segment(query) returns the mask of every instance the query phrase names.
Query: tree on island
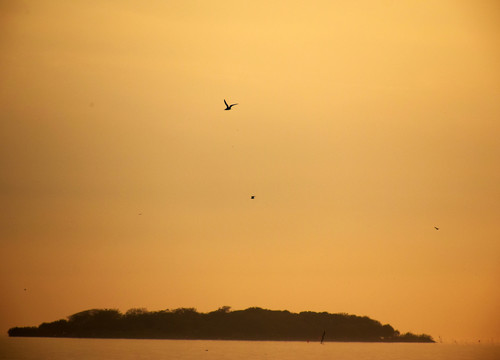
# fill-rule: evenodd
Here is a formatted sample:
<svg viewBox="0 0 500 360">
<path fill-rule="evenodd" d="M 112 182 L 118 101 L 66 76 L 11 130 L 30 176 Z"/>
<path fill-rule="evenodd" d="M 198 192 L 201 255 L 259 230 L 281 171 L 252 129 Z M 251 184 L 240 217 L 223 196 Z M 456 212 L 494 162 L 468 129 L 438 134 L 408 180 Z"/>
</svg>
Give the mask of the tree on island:
<svg viewBox="0 0 500 360">
<path fill-rule="evenodd" d="M 9 336 L 39 337 L 115 338 L 189 339 L 253 340 L 319 341 L 324 331 L 326 331 L 325 341 L 401 342 L 434 342 L 431 336 L 425 334 L 419 335 L 408 333 L 402 335 L 389 324 L 382 325 L 380 322 L 365 316 L 361 317 L 344 313 L 336 314 L 310 312 L 292 313 L 288 311 L 269 310 L 256 307 L 233 311 L 227 305 L 208 313 L 199 313 L 193 308 L 180 308 L 172 310 L 148 311 L 143 308 L 130 309 L 124 314 L 115 309 L 91 309 L 71 315 L 67 318 L 48 323 L 43 323 L 37 327 L 15 327 L 8 330 Z"/>
</svg>

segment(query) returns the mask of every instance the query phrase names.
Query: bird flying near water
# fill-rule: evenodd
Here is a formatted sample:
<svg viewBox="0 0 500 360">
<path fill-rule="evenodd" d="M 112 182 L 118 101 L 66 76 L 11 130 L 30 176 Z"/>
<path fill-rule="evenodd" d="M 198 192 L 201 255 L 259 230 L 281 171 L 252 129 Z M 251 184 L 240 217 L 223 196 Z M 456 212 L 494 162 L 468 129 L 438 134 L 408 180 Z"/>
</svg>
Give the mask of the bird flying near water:
<svg viewBox="0 0 500 360">
<path fill-rule="evenodd" d="M 229 105 L 228 104 L 224 98 L 224 102 L 226 106 L 227 107 L 223 110 L 231 110 L 232 106 L 237 105 L 238 105 L 237 103 Z"/>
</svg>

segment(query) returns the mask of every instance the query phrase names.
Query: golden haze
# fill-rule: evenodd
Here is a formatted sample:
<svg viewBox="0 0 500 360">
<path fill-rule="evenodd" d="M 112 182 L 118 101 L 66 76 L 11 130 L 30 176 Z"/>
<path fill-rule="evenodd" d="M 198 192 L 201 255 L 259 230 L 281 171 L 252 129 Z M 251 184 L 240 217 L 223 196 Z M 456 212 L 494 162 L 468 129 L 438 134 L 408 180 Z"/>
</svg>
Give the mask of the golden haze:
<svg viewBox="0 0 500 360">
<path fill-rule="evenodd" d="M 1 1 L 0 5 L 0 291 L 0 330 L 55 320 L 85 309 L 146 307 L 152 310 L 181 307 L 210 311 L 222 306 L 339 312 L 367 315 L 403 331 L 425 332 L 445 340 L 500 340 L 500 189 L 500 99 L 499 6 L 495 1 L 356 1 L 259 1 L 245 2 L 214 1 Z M 225 112 L 223 99 L 240 104 Z"/>
</svg>

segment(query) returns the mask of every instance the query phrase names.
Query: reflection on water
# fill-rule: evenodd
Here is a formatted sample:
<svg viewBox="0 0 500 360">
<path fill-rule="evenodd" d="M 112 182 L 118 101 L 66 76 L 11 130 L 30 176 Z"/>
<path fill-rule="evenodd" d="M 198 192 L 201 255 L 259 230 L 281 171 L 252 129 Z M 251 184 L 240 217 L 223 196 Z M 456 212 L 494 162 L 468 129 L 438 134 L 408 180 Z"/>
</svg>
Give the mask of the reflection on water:
<svg viewBox="0 0 500 360">
<path fill-rule="evenodd" d="M 367 359 L 374 360 L 436 360 L 500 360 L 500 346 L 491 344 L 471 345 L 439 344 L 369 343 L 342 343 L 328 342 L 321 345 L 317 342 L 231 341 L 158 340 L 92 339 L 30 338 L 5 338 L 0 338 L 0 360 L 85 360 L 89 359 L 102 360 L 170 359 L 185 360 L 221 360 L 276 359 L 293 360 L 324 359 L 361 360 Z"/>
</svg>

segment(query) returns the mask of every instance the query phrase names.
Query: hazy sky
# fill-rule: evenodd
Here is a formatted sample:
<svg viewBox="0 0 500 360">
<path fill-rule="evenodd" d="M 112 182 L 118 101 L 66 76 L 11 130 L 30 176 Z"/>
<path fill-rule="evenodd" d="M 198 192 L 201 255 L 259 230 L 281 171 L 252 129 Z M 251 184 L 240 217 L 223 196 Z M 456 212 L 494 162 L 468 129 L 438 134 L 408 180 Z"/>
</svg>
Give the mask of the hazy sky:
<svg viewBox="0 0 500 360">
<path fill-rule="evenodd" d="M 205 313 L 227 304 L 236 310 L 254 306 L 279 310 L 344 312 L 371 317 L 405 332 L 426 333 L 444 340 L 500 341 L 500 6 L 497 1 L 184 1 L 32 1 L 0 0 L 0 331 L 57 320 L 85 309 L 145 307 L 152 310 L 192 306 Z M 223 99 L 240 104 L 225 112 Z"/>
</svg>

